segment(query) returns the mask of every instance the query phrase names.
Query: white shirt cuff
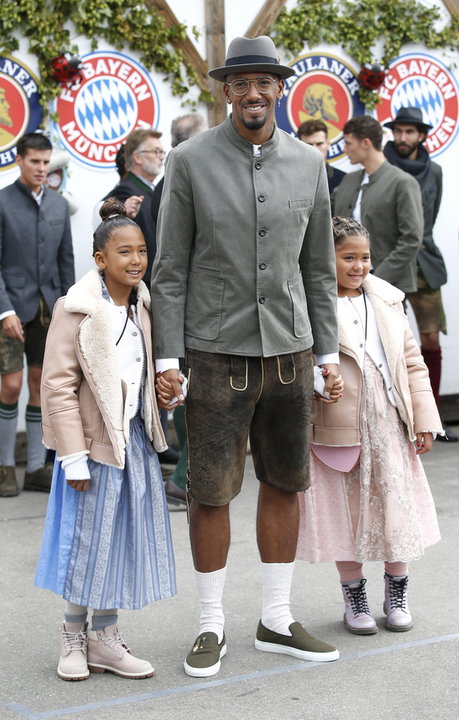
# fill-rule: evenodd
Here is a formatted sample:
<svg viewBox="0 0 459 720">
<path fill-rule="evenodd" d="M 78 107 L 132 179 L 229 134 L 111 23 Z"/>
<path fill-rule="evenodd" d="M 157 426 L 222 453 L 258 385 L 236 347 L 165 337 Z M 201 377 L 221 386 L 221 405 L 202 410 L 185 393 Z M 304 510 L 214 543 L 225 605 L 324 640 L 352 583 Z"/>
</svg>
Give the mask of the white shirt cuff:
<svg viewBox="0 0 459 720">
<path fill-rule="evenodd" d="M 64 458 L 57 458 L 61 461 L 65 474 L 66 480 L 83 480 L 90 479 L 90 475 L 87 460 L 88 451 L 65 456 Z"/>
<path fill-rule="evenodd" d="M 14 310 L 8 310 L 10 311 L 6 311 L 0 314 L 0 322 L 5 318 L 16 314 Z"/>
<path fill-rule="evenodd" d="M 170 369 L 179 369 L 179 358 L 169 358 L 167 359 L 155 359 L 156 372 L 164 372 Z"/>
<path fill-rule="evenodd" d="M 332 353 L 328 354 L 316 355 L 317 365 L 330 364 L 335 364 L 339 365 L 339 353 Z"/>
</svg>

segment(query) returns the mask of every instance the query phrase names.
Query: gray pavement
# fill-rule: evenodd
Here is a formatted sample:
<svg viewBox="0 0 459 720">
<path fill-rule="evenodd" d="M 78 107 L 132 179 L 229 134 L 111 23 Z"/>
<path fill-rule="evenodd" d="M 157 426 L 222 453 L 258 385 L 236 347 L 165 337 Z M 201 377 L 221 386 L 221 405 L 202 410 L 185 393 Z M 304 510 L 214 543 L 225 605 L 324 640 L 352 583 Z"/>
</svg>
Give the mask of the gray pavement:
<svg viewBox="0 0 459 720">
<path fill-rule="evenodd" d="M 388 633 L 382 626 L 383 579 L 381 563 L 367 565 L 369 603 L 381 629 L 376 636 L 352 636 L 342 625 L 342 600 L 336 572 L 331 564 L 296 564 L 292 607 L 295 615 L 316 636 L 336 644 L 342 655 L 338 662 L 321 664 L 305 663 L 286 656 L 257 652 L 253 645 L 260 604 L 260 572 L 255 539 L 255 516 L 257 484 L 249 456 L 243 491 L 232 505 L 233 537 L 224 599 L 228 653 L 217 676 L 201 681 L 185 676 L 181 663 L 197 632 L 198 607 L 187 535 L 186 512 L 171 510 L 179 591 L 177 596 L 135 612 L 121 611 L 119 624 L 134 652 L 155 664 L 156 676 L 148 680 L 128 681 L 109 674 L 93 675 L 86 682 L 65 683 L 57 677 L 58 631 L 63 605 L 62 599 L 32 585 L 48 495 L 28 492 L 14 498 L 0 499 L 0 599 L 3 648 L 0 657 L 0 720 L 62 718 L 89 720 L 161 720 L 260 719 L 299 720 L 459 720 L 459 582 L 458 578 L 459 502 L 459 444 L 435 443 L 425 462 L 439 516 L 443 540 L 411 567 L 410 604 L 416 627 L 409 633 Z"/>
</svg>

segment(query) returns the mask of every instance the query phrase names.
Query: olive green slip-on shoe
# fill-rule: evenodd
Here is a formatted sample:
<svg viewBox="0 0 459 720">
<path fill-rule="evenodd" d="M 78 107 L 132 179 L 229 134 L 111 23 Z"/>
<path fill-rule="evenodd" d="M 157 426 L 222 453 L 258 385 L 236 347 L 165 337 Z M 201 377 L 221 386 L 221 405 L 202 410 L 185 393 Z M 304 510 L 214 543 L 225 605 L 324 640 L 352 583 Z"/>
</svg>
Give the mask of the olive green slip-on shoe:
<svg viewBox="0 0 459 720">
<path fill-rule="evenodd" d="M 225 635 L 224 633 L 221 643 L 218 643 L 218 638 L 215 632 L 203 632 L 197 638 L 192 649 L 184 662 L 184 669 L 186 674 L 193 677 L 208 677 L 216 674 L 220 670 L 221 660 L 227 652 Z"/>
<path fill-rule="evenodd" d="M 283 635 L 272 631 L 266 628 L 260 621 L 257 630 L 255 644 L 255 648 L 262 651 L 290 655 L 299 659 L 315 662 L 328 662 L 337 660 L 339 657 L 339 651 L 332 646 L 315 638 L 307 632 L 303 626 L 298 622 L 292 623 L 289 627 L 292 636 Z"/>
</svg>

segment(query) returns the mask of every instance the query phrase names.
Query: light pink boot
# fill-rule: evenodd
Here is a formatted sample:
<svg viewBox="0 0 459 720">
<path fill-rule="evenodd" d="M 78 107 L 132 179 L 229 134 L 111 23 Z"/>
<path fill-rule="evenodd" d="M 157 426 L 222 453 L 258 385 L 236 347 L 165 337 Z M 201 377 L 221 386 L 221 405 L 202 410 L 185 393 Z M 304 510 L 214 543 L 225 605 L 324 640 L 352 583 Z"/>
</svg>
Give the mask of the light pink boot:
<svg viewBox="0 0 459 720">
<path fill-rule="evenodd" d="M 349 632 L 360 635 L 373 634 L 377 633 L 378 629 L 375 621 L 369 610 L 365 588 L 366 580 L 364 577 L 354 583 L 346 584 L 342 584 L 342 591 L 345 604 L 344 623 Z"/>
<path fill-rule="evenodd" d="M 89 677 L 89 673 L 87 661 L 87 623 L 62 623 L 61 632 L 61 652 L 57 672 L 60 678 L 67 681 L 75 681 L 84 680 Z"/>
<path fill-rule="evenodd" d="M 100 630 L 88 630 L 88 666 L 90 671 L 94 673 L 101 673 L 109 671 L 123 678 L 140 679 L 153 676 L 154 669 L 149 662 L 135 657 L 118 632 L 116 625 L 112 625 Z"/>
<path fill-rule="evenodd" d="M 383 609 L 386 616 L 385 626 L 387 630 L 395 632 L 405 632 L 411 630 L 413 626 L 413 622 L 407 601 L 407 593 L 408 575 L 397 577 L 389 575 L 386 572 L 384 576 L 385 584 L 385 599 Z"/>
</svg>

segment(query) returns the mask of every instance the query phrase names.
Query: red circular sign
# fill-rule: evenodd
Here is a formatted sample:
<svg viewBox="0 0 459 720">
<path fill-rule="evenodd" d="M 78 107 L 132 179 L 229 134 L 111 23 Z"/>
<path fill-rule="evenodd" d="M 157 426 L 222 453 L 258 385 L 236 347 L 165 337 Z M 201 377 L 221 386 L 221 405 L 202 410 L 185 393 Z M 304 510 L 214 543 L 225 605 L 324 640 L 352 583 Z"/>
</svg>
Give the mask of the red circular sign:
<svg viewBox="0 0 459 720">
<path fill-rule="evenodd" d="M 82 57 L 84 68 L 82 72 L 83 80 L 72 87 L 64 89 L 57 101 L 56 108 L 59 115 L 58 131 L 64 145 L 73 156 L 86 165 L 102 169 L 115 167 L 116 153 L 127 137 L 135 128 L 156 128 L 159 120 L 159 105 L 155 88 L 147 71 L 138 63 L 129 57 L 117 52 L 94 52 Z"/>
<path fill-rule="evenodd" d="M 376 117 L 381 124 L 393 120 L 401 107 L 417 107 L 422 110 L 424 122 L 432 126 L 425 141 L 425 146 L 432 156 L 440 154 L 452 143 L 458 130 L 458 97 L 459 93 L 457 83 L 451 71 L 436 58 L 423 53 L 412 53 L 400 57 L 391 64 L 385 82 L 379 91 L 381 101 L 376 107 Z"/>
</svg>

